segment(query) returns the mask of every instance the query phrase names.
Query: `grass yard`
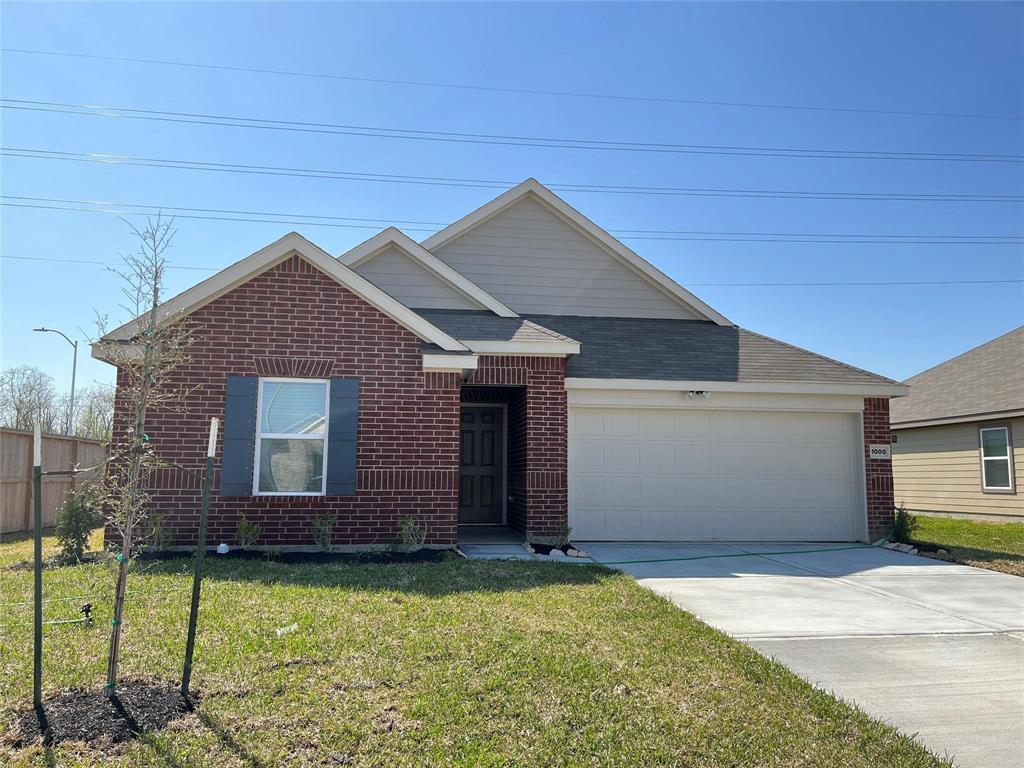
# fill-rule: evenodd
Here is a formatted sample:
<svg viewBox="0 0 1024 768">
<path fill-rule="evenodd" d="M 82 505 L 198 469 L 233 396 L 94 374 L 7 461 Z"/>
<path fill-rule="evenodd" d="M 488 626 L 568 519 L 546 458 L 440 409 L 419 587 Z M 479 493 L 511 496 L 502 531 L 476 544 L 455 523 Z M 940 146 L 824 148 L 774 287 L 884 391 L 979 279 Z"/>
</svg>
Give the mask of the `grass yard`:
<svg viewBox="0 0 1024 768">
<path fill-rule="evenodd" d="M 111 750 L 72 744 L 16 750 L 0 745 L 0 764 L 99 766 L 429 766 L 591 765 L 648 766 L 947 766 L 906 737 L 806 684 L 779 665 L 719 633 L 617 573 L 599 567 L 523 562 L 467 561 L 454 557 L 444 562 L 409 565 L 299 565 L 210 559 L 204 590 L 193 688 L 204 694 L 199 709 L 164 730 Z M 189 598 L 188 560 L 140 563 L 130 583 L 122 671 L 129 677 L 179 678 Z M 106 597 L 97 600 L 95 625 L 47 627 L 43 682 L 48 692 L 76 686 L 98 688 L 103 679 L 110 610 Z M 31 607 L 5 606 L 0 619 L 0 729 L 10 727 L 12 710 L 31 701 Z M 113 577 L 105 564 L 47 570 L 44 585 L 48 599 L 109 592 Z M 31 542 L 22 540 L 0 546 L 3 603 L 31 600 L 31 570 L 9 567 L 30 557 Z M 73 618 L 82 600 L 47 603 L 45 619 Z M 298 630 L 280 635 L 274 630 L 296 623 Z"/>
<path fill-rule="evenodd" d="M 964 519 L 917 516 L 918 526 L 912 537 L 913 543 L 929 545 L 947 550 L 947 554 L 923 553 L 941 559 L 1004 572 L 1024 577 L 1024 523 L 990 523 Z"/>
</svg>

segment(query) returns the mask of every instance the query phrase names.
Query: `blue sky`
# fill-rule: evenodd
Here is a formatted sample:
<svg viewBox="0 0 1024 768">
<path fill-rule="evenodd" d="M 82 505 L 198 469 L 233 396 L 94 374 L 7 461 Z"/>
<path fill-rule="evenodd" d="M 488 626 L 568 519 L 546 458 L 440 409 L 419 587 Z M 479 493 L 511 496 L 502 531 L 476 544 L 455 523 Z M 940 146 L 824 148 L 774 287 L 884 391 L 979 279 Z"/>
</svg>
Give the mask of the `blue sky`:
<svg viewBox="0 0 1024 768">
<path fill-rule="evenodd" d="M 1024 53 L 1019 32 L 1024 16 L 1019 3 L 437 4 L 4 3 L 1 44 L 21 48 L 500 87 L 886 110 L 1024 116 Z M 1024 122 L 1008 120 L 756 108 L 514 94 L 195 69 L 3 52 L 0 86 L 7 98 L 430 130 L 696 144 L 981 154 L 1024 154 Z M 400 140 L 176 124 L 0 109 L 3 147 L 412 175 L 641 186 L 1023 195 L 1021 164 L 837 159 L 617 152 Z M 738 324 L 895 378 L 904 378 L 1024 323 L 1022 284 L 901 287 L 747 287 L 698 285 L 725 282 L 814 282 L 1024 279 L 1023 246 L 684 241 L 647 239 L 624 242 Z M 498 190 L 200 172 L 1 157 L 3 195 L 400 220 L 450 222 L 498 194 Z M 122 321 L 116 278 L 96 265 L 15 260 L 19 256 L 113 262 L 134 244 L 124 223 L 110 215 L 3 207 L 2 216 L 2 366 L 37 364 L 64 385 L 69 375 L 69 349 L 58 337 L 31 333 L 38 324 L 89 334 L 96 309 Z M 629 195 L 566 192 L 564 198 L 607 229 L 890 235 L 1024 235 L 1021 204 Z M 174 263 L 222 268 L 294 228 L 337 255 L 374 233 L 371 229 L 179 219 Z M 83 354 L 79 382 L 111 382 L 113 370 Z M 166 289 L 175 294 L 209 273 L 172 269 Z"/>
</svg>

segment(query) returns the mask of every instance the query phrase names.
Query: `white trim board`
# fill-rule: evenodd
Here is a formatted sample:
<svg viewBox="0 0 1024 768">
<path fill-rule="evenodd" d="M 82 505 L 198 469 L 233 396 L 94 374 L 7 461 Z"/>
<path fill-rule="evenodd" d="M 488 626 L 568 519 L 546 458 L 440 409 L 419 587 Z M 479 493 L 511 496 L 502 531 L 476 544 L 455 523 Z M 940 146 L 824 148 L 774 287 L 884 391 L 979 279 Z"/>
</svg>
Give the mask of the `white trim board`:
<svg viewBox="0 0 1024 768">
<path fill-rule="evenodd" d="M 565 389 L 645 390 L 732 392 L 800 394 L 857 395 L 864 397 L 896 397 L 906 395 L 909 391 L 909 386 L 897 384 L 859 384 L 771 381 L 765 382 L 697 381 L 629 379 L 611 379 L 566 377 Z"/>
<path fill-rule="evenodd" d="M 292 232 L 161 304 L 158 310 L 160 320 L 177 315 L 184 317 L 225 294 L 263 272 L 295 255 L 301 258 L 425 341 L 436 344 L 447 351 L 468 351 L 464 345 L 405 306 L 320 248 L 297 233 Z M 127 341 L 135 337 L 139 331 L 143 320 L 139 316 L 104 336 L 104 340 Z M 102 359 L 101 354 L 94 343 L 92 356 Z"/>
<path fill-rule="evenodd" d="M 484 309 L 490 310 L 501 317 L 518 317 L 518 314 L 457 271 L 453 269 L 395 227 L 389 227 L 337 258 L 339 261 L 354 270 L 371 260 L 391 247 L 395 247 L 410 259 L 436 276 L 457 292 Z"/>
<path fill-rule="evenodd" d="M 567 394 L 568 405 L 576 407 L 626 408 L 670 408 L 682 410 L 753 410 L 807 412 L 830 412 L 863 413 L 864 397 L 846 395 L 782 393 L 715 392 L 707 399 L 702 397 L 688 398 L 684 391 L 666 390 L 568 389 Z"/>
<path fill-rule="evenodd" d="M 729 320 L 688 291 L 586 217 L 536 180 L 530 178 L 426 239 L 420 244 L 428 251 L 436 251 L 514 204 L 526 196 L 531 195 L 581 233 L 644 279 L 680 304 L 703 318 L 725 326 L 734 326 Z"/>
</svg>

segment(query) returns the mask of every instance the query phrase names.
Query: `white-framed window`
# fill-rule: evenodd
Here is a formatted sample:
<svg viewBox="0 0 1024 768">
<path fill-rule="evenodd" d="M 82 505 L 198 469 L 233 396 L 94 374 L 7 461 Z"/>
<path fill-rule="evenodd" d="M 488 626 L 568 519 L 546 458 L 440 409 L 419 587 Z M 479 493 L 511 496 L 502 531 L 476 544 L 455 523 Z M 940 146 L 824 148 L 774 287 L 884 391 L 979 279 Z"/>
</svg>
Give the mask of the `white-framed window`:
<svg viewBox="0 0 1024 768">
<path fill-rule="evenodd" d="M 254 495 L 324 495 L 326 487 L 326 469 L 330 386 L 327 380 L 280 378 L 260 378 L 258 389 L 253 491 Z"/>
<path fill-rule="evenodd" d="M 982 490 L 996 492 L 1014 492 L 1014 477 L 1011 434 L 1007 426 L 980 427 L 979 431 L 982 483 Z"/>
</svg>

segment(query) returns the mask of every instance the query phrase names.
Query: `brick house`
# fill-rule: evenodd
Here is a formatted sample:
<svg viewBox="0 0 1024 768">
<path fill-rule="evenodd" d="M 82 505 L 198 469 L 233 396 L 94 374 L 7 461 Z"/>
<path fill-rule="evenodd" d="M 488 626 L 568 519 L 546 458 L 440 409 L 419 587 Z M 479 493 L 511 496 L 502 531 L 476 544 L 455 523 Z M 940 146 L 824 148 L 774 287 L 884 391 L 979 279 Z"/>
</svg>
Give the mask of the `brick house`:
<svg viewBox="0 0 1024 768">
<path fill-rule="evenodd" d="M 194 344 L 178 378 L 192 389 L 184 413 L 154 412 L 146 428 L 158 453 L 187 468 L 202 465 L 210 417 L 224 419 L 207 543 L 233 542 L 242 516 L 261 526 L 261 546 L 311 547 L 316 517 L 334 516 L 334 541 L 344 549 L 394 542 L 403 518 L 425 525 L 429 546 L 454 547 L 461 525 L 505 525 L 537 541 L 570 530 L 576 540 L 865 540 L 885 533 L 893 515 L 888 399 L 908 391 L 898 383 L 737 327 L 539 184 L 529 179 L 419 244 L 390 227 L 337 259 L 293 232 L 166 302 L 165 310 L 187 324 Z M 194 474 L 171 468 L 156 475 L 151 500 L 177 545 L 194 544 L 200 493 Z M 134 320 L 107 336 L 130 341 L 138 331 Z M 115 430 L 126 429 L 126 413 L 116 409 Z"/>
</svg>

